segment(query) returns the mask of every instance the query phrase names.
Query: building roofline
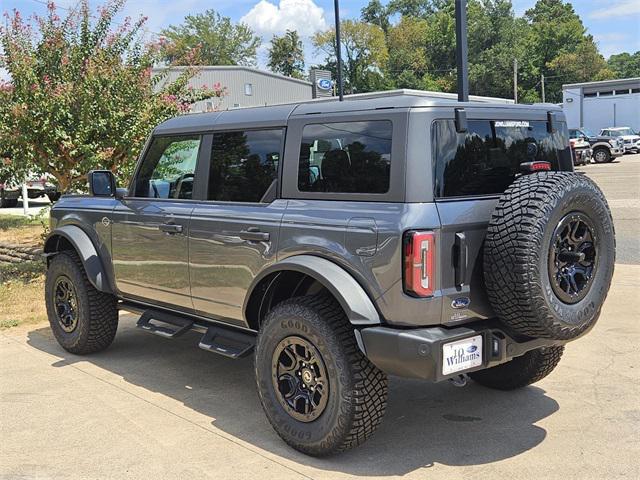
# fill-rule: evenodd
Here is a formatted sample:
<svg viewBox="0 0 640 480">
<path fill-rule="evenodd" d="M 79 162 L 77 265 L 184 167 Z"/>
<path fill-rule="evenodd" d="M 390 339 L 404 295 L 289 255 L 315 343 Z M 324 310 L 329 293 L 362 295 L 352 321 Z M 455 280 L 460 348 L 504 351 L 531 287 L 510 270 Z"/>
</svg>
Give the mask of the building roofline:
<svg viewBox="0 0 640 480">
<path fill-rule="evenodd" d="M 202 71 L 221 70 L 231 70 L 236 71 L 240 70 L 254 73 L 296 83 L 302 84 L 308 86 L 312 86 L 312 83 L 305 80 L 298 79 L 255 68 L 237 65 L 216 65 L 214 66 L 211 65 L 207 66 L 197 66 L 193 68 Z M 163 71 L 167 70 L 172 71 L 182 71 L 193 67 L 183 66 L 167 66 L 165 67 L 154 67 L 152 71 Z"/>
<path fill-rule="evenodd" d="M 613 86 L 621 84 L 629 83 L 633 83 L 635 82 L 640 83 L 640 77 L 630 77 L 632 78 L 617 79 L 597 81 L 579 83 L 567 84 L 563 84 L 562 87 L 563 89 L 570 88 L 587 87 L 604 86 Z"/>
</svg>

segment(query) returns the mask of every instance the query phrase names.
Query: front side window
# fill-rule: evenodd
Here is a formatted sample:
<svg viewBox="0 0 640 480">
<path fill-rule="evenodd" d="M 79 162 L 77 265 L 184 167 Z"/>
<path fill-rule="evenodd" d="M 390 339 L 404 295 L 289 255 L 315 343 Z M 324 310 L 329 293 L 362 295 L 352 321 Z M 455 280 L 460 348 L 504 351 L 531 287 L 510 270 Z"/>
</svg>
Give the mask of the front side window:
<svg viewBox="0 0 640 480">
<path fill-rule="evenodd" d="M 135 197 L 173 199 L 192 199 L 194 176 L 200 143 L 200 136 L 171 136 L 169 137 L 158 137 L 153 140 L 140 168 L 135 184 Z"/>
<path fill-rule="evenodd" d="M 274 190 L 282 147 L 283 129 L 271 130 L 239 131 L 214 133 L 208 189 L 208 199 L 215 201 L 248 202 L 262 202 Z"/>
<path fill-rule="evenodd" d="M 392 121 L 378 121 L 347 122 L 335 123 L 313 124 L 304 126 L 299 159 L 298 188 L 301 192 L 363 193 L 383 194 L 389 190 L 392 140 Z"/>
<path fill-rule="evenodd" d="M 562 157 L 570 154 L 568 143 L 568 131 L 565 123 L 561 121 L 556 132 L 552 134 L 547 131 L 547 121 L 507 121 L 469 120 L 467 133 L 457 133 L 453 120 L 442 120 L 433 122 L 432 129 L 433 156 L 435 171 L 435 186 L 434 193 L 437 198 L 502 194 L 520 173 L 520 163 L 536 161 L 545 161 L 551 163 L 552 167 L 557 169 L 562 162 Z"/>
</svg>

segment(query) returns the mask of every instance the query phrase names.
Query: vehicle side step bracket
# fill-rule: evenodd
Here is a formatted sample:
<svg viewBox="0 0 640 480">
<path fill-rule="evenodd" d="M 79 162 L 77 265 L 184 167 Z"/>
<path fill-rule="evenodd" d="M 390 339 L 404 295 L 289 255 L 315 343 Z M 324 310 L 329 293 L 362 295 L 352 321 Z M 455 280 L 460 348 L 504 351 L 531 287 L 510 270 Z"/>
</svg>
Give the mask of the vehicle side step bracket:
<svg viewBox="0 0 640 480">
<path fill-rule="evenodd" d="M 146 310 L 141 316 L 137 323 L 137 327 L 154 334 L 167 338 L 175 338 L 180 336 L 192 328 L 194 324 L 192 320 L 182 317 L 155 310 Z M 175 327 L 177 328 L 171 328 L 153 323 L 152 323 L 153 320 Z"/>
<path fill-rule="evenodd" d="M 244 357 L 251 353 L 255 345 L 255 336 L 247 333 L 220 328 L 215 326 L 210 326 L 200 341 L 199 346 L 201 349 L 219 354 L 231 358 L 236 359 Z"/>
</svg>

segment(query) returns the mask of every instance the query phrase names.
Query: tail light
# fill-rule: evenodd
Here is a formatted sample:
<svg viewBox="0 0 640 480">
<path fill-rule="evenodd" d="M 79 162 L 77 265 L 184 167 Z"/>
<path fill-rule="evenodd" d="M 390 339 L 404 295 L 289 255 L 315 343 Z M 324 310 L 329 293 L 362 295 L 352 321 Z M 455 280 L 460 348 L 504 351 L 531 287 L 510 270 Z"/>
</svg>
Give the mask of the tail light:
<svg viewBox="0 0 640 480">
<path fill-rule="evenodd" d="M 410 231 L 405 234 L 403 243 L 404 255 L 404 292 L 410 295 L 421 297 L 428 297 L 433 295 L 434 291 L 435 269 L 434 261 L 435 257 L 435 235 L 433 232 L 421 231 Z"/>
</svg>

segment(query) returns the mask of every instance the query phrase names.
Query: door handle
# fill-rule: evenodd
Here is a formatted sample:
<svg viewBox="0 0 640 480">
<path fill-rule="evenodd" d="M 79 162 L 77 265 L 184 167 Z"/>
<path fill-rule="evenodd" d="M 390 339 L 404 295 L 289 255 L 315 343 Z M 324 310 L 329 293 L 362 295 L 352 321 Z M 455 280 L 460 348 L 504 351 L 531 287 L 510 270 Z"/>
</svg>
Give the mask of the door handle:
<svg viewBox="0 0 640 480">
<path fill-rule="evenodd" d="M 165 224 L 160 224 L 158 228 L 159 228 L 160 231 L 165 232 L 171 234 L 175 234 L 182 233 L 183 231 L 183 226 L 178 224 L 171 223 L 167 223 Z"/>
<path fill-rule="evenodd" d="M 465 233 L 459 232 L 455 234 L 455 242 L 454 246 L 455 254 L 455 284 L 457 288 L 463 286 L 467 275 L 468 257 L 468 250 Z"/>
<path fill-rule="evenodd" d="M 257 227 L 251 227 L 246 230 L 239 231 L 239 237 L 244 240 L 250 241 L 261 242 L 266 242 L 270 240 L 270 235 L 268 232 L 264 232 L 260 231 Z"/>
</svg>

